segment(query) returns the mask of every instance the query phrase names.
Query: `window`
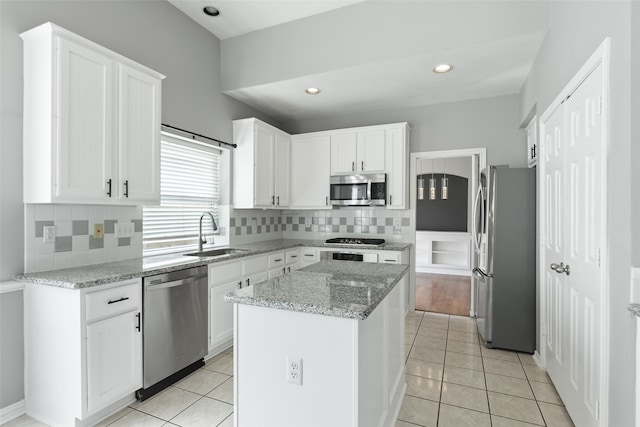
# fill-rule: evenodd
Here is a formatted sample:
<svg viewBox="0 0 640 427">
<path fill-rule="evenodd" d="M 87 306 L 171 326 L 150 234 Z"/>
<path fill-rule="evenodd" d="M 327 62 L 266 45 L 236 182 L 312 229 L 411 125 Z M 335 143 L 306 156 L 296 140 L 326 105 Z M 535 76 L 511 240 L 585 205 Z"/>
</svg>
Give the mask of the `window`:
<svg viewBox="0 0 640 427">
<path fill-rule="evenodd" d="M 204 211 L 212 212 L 217 223 L 219 222 L 220 159 L 222 151 L 207 144 L 184 139 L 163 132 L 161 142 L 161 197 L 160 206 L 145 206 L 143 212 L 143 250 L 145 255 L 172 250 L 186 249 L 197 244 L 199 220 Z M 208 215 L 203 220 L 203 234 L 208 235 L 213 233 L 211 221 Z"/>
</svg>

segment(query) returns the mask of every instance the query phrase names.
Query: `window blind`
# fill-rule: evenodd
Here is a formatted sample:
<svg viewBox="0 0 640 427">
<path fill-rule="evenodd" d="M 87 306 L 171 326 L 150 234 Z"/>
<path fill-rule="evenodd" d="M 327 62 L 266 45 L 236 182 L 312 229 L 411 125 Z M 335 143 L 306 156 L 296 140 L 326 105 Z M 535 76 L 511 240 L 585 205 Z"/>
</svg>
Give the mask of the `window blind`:
<svg viewBox="0 0 640 427">
<path fill-rule="evenodd" d="M 220 188 L 220 150 L 209 145 L 195 141 L 184 140 L 178 137 L 171 136 L 163 132 L 161 142 L 161 184 L 160 188 L 161 196 L 160 206 L 145 206 L 143 213 L 143 248 L 146 253 L 160 250 L 197 244 L 199 219 L 203 212 L 208 211 L 212 213 L 217 223 L 219 219 L 218 210 Z M 209 235 L 214 232 L 208 214 L 203 220 L 203 234 Z"/>
</svg>

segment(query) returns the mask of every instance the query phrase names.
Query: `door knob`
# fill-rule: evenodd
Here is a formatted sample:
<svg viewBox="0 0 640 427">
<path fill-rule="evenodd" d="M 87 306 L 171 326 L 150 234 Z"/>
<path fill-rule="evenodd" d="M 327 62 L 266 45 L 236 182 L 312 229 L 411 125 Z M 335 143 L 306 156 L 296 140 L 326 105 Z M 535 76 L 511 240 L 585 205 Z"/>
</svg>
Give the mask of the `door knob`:
<svg viewBox="0 0 640 427">
<path fill-rule="evenodd" d="M 550 268 L 560 274 L 565 273 L 570 276 L 570 266 L 568 265 L 565 266 L 563 262 L 559 263 L 561 264 L 553 263 L 550 266 Z"/>
</svg>

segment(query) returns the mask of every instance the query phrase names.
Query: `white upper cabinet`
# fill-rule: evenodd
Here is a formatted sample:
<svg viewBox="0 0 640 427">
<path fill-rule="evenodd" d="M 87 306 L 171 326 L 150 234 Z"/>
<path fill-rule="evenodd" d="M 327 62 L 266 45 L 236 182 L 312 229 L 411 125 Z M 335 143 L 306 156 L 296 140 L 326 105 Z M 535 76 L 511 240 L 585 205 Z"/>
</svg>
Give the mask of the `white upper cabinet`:
<svg viewBox="0 0 640 427">
<path fill-rule="evenodd" d="M 290 179 L 290 151 L 291 137 L 282 131 L 255 118 L 246 119 L 233 121 L 234 142 L 238 146 L 233 152 L 233 204 L 235 208 L 284 208 L 289 206 Z"/>
<path fill-rule="evenodd" d="M 135 205 L 159 202 L 159 154 L 161 115 L 161 81 L 164 76 L 53 24 L 47 23 L 21 34 L 24 43 L 24 203 L 128 204 Z"/>
<path fill-rule="evenodd" d="M 370 129 L 365 128 L 357 130 L 351 130 L 346 132 L 338 131 L 331 133 L 331 175 L 359 173 L 374 173 L 385 172 L 385 128 L 380 128 Z"/>
<path fill-rule="evenodd" d="M 296 209 L 332 209 L 329 201 L 330 173 L 330 152 L 331 140 L 328 134 L 304 134 L 293 136 L 291 150 L 291 190 L 292 195 L 291 208 Z"/>
<path fill-rule="evenodd" d="M 408 134 L 409 128 L 407 124 L 403 124 L 389 126 L 386 130 L 386 150 L 387 172 L 387 208 L 392 209 L 406 209 L 408 204 L 408 172 L 407 168 L 408 148 Z"/>
<path fill-rule="evenodd" d="M 117 193 L 120 202 L 125 202 L 130 199 L 140 202 L 158 202 L 160 193 L 160 135 L 161 81 L 157 78 L 130 66 L 119 64 L 119 86 L 118 109 L 119 113 L 118 160 L 118 178 L 119 187 Z"/>
<path fill-rule="evenodd" d="M 536 166 L 538 157 L 538 152 L 539 148 L 537 142 L 538 137 L 537 133 L 537 116 L 534 116 L 529 123 L 526 128 L 527 138 L 527 150 L 528 166 L 531 167 Z"/>
</svg>

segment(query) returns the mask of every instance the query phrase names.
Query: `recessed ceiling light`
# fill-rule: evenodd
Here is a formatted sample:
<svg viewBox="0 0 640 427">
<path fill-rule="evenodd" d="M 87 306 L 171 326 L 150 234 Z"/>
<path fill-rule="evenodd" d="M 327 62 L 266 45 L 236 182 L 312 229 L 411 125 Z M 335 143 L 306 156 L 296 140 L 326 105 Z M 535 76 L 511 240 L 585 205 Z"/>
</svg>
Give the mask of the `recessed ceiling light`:
<svg viewBox="0 0 640 427">
<path fill-rule="evenodd" d="M 314 87 L 310 87 L 308 88 L 304 91 L 308 94 L 314 95 L 320 93 L 320 89 Z"/>
<path fill-rule="evenodd" d="M 213 17 L 220 15 L 220 11 L 216 8 L 212 6 L 207 6 L 203 8 L 203 11 L 206 15 L 211 16 L 215 16 Z"/>
<path fill-rule="evenodd" d="M 448 64 L 440 64 L 433 68 L 433 72 L 438 73 L 444 73 L 448 72 L 453 69 L 453 66 Z"/>
</svg>

